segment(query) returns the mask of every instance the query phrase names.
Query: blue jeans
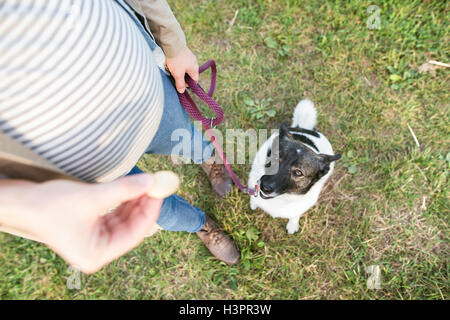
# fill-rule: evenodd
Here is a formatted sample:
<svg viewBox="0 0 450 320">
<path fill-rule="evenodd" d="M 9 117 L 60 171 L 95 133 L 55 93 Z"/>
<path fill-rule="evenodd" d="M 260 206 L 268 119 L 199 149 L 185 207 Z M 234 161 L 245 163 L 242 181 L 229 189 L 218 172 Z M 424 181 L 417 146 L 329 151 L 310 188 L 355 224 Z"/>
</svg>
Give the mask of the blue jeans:
<svg viewBox="0 0 450 320">
<path fill-rule="evenodd" d="M 213 152 L 213 147 L 193 125 L 190 121 L 189 116 L 180 103 L 176 90 L 169 77 L 164 71 L 160 70 L 163 85 L 164 95 L 164 109 L 161 121 L 155 135 L 145 153 L 168 155 L 172 154 L 173 147 L 180 142 L 171 140 L 172 132 L 177 129 L 184 129 L 190 133 L 191 147 L 191 159 L 196 163 L 200 163 L 210 158 Z M 203 211 L 198 208 L 191 205 L 184 199 L 177 195 L 172 195 L 164 199 L 157 223 L 165 230 L 195 232 L 200 230 L 205 223 L 205 215 Z M 121 0 L 116 0 L 129 14 L 136 23 L 152 51 L 158 46 L 149 35 L 130 8 Z M 136 174 L 142 172 L 136 165 L 129 174 Z M 194 152 L 194 150 L 201 150 L 201 152 Z"/>
</svg>

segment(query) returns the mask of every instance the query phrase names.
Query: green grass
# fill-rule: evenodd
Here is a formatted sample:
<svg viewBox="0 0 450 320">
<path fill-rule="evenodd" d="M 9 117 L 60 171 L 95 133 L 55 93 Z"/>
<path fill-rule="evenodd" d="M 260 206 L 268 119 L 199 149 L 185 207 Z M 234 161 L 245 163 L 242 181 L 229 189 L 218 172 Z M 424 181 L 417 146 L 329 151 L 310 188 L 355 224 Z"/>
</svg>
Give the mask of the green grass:
<svg viewBox="0 0 450 320">
<path fill-rule="evenodd" d="M 300 232 L 289 236 L 285 230 L 286 220 L 271 218 L 260 210 L 250 211 L 248 196 L 235 190 L 223 202 L 216 199 L 199 165 L 173 165 L 168 157 L 145 156 L 139 164 L 148 170 L 172 169 L 182 177 L 183 185 L 179 193 L 212 216 L 235 240 L 242 253 L 242 260 L 238 265 L 229 267 L 213 258 L 195 235 L 163 231 L 146 240 L 137 248 L 93 275 L 82 275 L 81 290 L 70 290 L 66 288 L 67 268 L 65 262 L 42 245 L 4 234 L 0 235 L 0 297 L 4 299 L 48 298 L 65 299 L 332 299 L 449 299 L 449 196 L 448 177 L 450 164 L 449 95 L 449 69 L 438 69 L 435 74 L 417 72 L 420 65 L 431 59 L 449 63 L 449 5 L 442 1 L 177 1 L 169 1 L 186 33 L 189 44 L 201 63 L 213 57 L 218 65 L 218 87 L 215 97 L 225 110 L 226 118 L 219 128 L 277 128 L 282 121 L 290 119 L 295 105 L 302 98 L 313 99 L 319 111 L 319 127 L 343 156 L 321 196 L 320 203 L 300 219 Z M 259 100 L 268 109 L 277 111 L 274 117 L 255 118 L 243 100 Z M 381 269 L 381 290 L 368 290 L 366 267 L 377 264 Z M 380 30 L 369 30 L 366 23 L 369 16 L 367 9 L 371 4 L 379 5 L 381 20 Z M 246 180 L 250 165 L 233 166 L 238 175 Z M 420 143 L 417 147 L 407 125 L 412 128 Z M 239 9 L 234 26 L 228 24 Z"/>
</svg>

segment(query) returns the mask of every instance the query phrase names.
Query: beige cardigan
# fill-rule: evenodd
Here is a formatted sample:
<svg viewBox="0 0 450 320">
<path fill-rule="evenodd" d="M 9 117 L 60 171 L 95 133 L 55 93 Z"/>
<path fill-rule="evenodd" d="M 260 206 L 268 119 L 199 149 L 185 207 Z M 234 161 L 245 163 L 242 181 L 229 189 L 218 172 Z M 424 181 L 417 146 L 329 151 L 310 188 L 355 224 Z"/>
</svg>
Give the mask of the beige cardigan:
<svg viewBox="0 0 450 320">
<path fill-rule="evenodd" d="M 186 41 L 184 33 L 180 25 L 173 14 L 168 4 L 165 0 L 125 0 L 130 7 L 133 8 L 135 12 L 143 18 L 147 31 L 154 36 L 156 42 L 163 50 L 167 58 L 172 58 L 177 56 L 186 45 Z"/>
</svg>

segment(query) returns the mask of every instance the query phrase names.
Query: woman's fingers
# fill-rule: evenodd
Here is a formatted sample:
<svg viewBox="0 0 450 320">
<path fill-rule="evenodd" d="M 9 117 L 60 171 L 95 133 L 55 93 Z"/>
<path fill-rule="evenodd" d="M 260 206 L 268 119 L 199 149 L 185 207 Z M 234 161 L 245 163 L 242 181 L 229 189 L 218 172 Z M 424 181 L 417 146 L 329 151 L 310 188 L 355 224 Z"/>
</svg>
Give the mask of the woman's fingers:
<svg viewBox="0 0 450 320">
<path fill-rule="evenodd" d="M 94 273 L 112 261 L 133 249 L 141 242 L 158 219 L 163 199 L 153 199 L 144 194 L 139 198 L 128 202 L 120 206 L 115 210 L 107 215 L 99 218 L 89 238 L 87 245 L 76 259 L 72 259 L 60 253 L 66 261 L 72 263 L 85 273 Z"/>
<path fill-rule="evenodd" d="M 176 88 L 179 93 L 184 93 L 185 89 L 186 89 L 186 85 L 184 77 L 185 73 L 184 72 L 180 73 L 172 74 L 175 80 L 175 84 Z"/>
<path fill-rule="evenodd" d="M 154 182 L 154 178 L 153 175 L 146 173 L 142 173 L 124 177 L 108 183 L 97 184 L 91 185 L 87 191 L 89 194 L 101 208 L 109 209 L 127 201 L 138 198 L 151 188 Z"/>
<path fill-rule="evenodd" d="M 105 244 L 106 248 L 96 248 L 104 254 L 105 261 L 102 265 L 106 264 L 131 250 L 135 247 L 147 236 L 148 232 L 158 219 L 160 210 L 163 200 L 150 198 L 145 195 L 133 201 L 133 206 L 124 206 L 120 212 L 112 213 L 111 221 L 105 220 L 103 221 L 109 225 L 105 229 L 109 234 L 102 234 L 108 238 L 108 242 L 98 241 L 97 243 Z"/>
<path fill-rule="evenodd" d="M 197 62 L 194 62 L 187 71 L 187 74 L 197 83 L 199 80 L 199 67 Z"/>
<path fill-rule="evenodd" d="M 187 46 L 175 57 L 169 58 L 166 59 L 166 64 L 168 68 L 175 80 L 175 87 L 179 93 L 184 93 L 187 86 L 185 79 L 186 72 L 194 81 L 198 82 L 199 78 L 198 65 L 197 58 Z"/>
</svg>

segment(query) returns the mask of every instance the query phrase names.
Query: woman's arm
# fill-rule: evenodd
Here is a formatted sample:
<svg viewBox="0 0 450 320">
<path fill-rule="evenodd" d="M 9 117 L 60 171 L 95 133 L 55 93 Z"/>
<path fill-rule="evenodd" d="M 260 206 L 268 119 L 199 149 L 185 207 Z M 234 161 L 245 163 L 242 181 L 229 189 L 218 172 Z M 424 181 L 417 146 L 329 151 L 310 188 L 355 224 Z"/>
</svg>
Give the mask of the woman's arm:
<svg viewBox="0 0 450 320">
<path fill-rule="evenodd" d="M 146 18 L 157 43 L 163 50 L 166 56 L 166 64 L 168 68 L 175 80 L 175 86 L 180 93 L 184 92 L 187 86 L 185 82 L 185 73 L 189 74 L 192 79 L 197 82 L 199 78 L 197 58 L 186 45 L 186 41 L 184 33 L 180 25 L 173 14 L 168 4 L 165 0 L 139 0 L 139 3 Z"/>
<path fill-rule="evenodd" d="M 19 180 L 0 179 L 0 228 L 21 233 L 44 243 L 61 256 L 70 264 L 87 273 L 93 273 L 138 245 L 156 223 L 162 201 L 148 197 L 145 193 L 153 185 L 153 177 L 148 174 L 140 174 L 119 179 L 113 182 L 101 184 L 89 184 L 60 180 L 56 180 L 43 183 L 37 183 Z M 113 212 L 104 215 L 109 209 L 117 207 Z"/>
<path fill-rule="evenodd" d="M 173 58 L 179 55 L 186 45 L 186 40 L 185 35 L 180 25 L 172 12 L 166 0 L 140 0 L 138 1 L 147 20 L 152 33 L 154 36 L 157 43 L 163 50 L 167 58 Z"/>
</svg>

